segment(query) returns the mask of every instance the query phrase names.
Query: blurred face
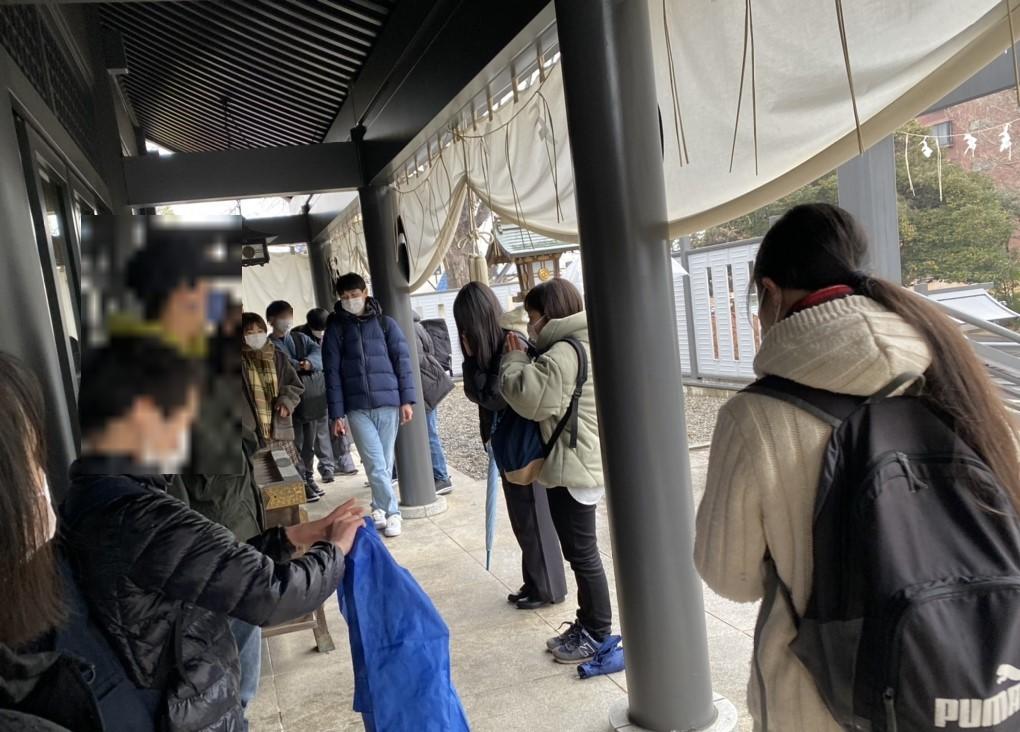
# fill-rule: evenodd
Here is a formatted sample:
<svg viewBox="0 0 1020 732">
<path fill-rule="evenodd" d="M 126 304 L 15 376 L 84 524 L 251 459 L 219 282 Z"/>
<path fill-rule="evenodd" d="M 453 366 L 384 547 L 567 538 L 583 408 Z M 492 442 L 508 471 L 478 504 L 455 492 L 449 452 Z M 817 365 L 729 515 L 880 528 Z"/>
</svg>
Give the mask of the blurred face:
<svg viewBox="0 0 1020 732">
<path fill-rule="evenodd" d="M 152 400 L 144 397 L 137 400 L 130 416 L 131 424 L 139 441 L 139 458 L 142 464 L 159 468 L 160 473 L 176 474 L 186 463 L 190 453 L 190 431 L 199 407 L 199 396 L 197 388 L 191 388 L 185 405 L 169 414 L 165 414 Z"/>
<path fill-rule="evenodd" d="M 161 322 L 166 330 L 181 340 L 187 342 L 202 335 L 205 329 L 209 291 L 209 284 L 200 280 L 193 284 L 181 283 L 170 295 L 162 312 Z"/>
<path fill-rule="evenodd" d="M 342 308 L 347 312 L 353 315 L 361 315 L 364 311 L 367 298 L 367 294 L 364 290 L 359 289 L 355 290 L 348 290 L 341 293 L 340 298 Z"/>
<path fill-rule="evenodd" d="M 276 334 L 283 335 L 289 331 L 293 325 L 293 311 L 286 311 L 270 319 L 270 325 Z"/>
</svg>

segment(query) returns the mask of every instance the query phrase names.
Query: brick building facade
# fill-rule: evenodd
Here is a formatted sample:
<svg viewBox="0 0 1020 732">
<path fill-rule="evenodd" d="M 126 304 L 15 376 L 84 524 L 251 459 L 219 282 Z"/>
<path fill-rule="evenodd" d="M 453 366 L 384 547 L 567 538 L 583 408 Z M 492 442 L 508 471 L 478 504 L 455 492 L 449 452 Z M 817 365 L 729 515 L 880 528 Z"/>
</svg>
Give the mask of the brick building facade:
<svg viewBox="0 0 1020 732">
<path fill-rule="evenodd" d="M 1020 109 L 1015 88 L 967 102 L 917 118 L 921 125 L 931 128 L 934 136 L 938 137 L 945 160 L 969 170 L 983 173 L 992 178 L 1000 189 L 1020 193 Z M 1012 122 L 1009 132 L 1013 142 L 1012 160 L 1008 152 L 1000 152 L 1001 134 L 1004 124 Z M 968 153 L 967 144 L 962 135 L 972 132 L 977 141 L 975 149 Z M 1011 249 L 1020 250 L 1020 221 L 1010 243 Z"/>
</svg>

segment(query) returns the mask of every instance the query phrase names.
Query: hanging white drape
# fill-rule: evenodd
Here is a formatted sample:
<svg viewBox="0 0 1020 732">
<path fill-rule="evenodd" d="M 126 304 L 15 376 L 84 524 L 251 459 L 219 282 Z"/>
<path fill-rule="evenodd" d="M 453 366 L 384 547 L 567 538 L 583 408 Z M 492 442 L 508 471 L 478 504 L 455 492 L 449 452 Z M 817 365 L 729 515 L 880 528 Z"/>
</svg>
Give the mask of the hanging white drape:
<svg viewBox="0 0 1020 732">
<path fill-rule="evenodd" d="M 295 326 L 304 323 L 307 312 L 316 307 L 309 260 L 306 254 L 278 254 L 271 256 L 267 264 L 260 266 L 244 267 L 241 272 L 242 302 L 245 311 L 258 313 L 264 317 L 267 305 L 276 300 L 283 300 L 290 303 L 294 309 Z"/>
<path fill-rule="evenodd" d="M 659 106 L 662 114 L 669 231 L 674 238 L 742 216 L 820 177 L 888 135 L 968 79 L 1011 45 L 1006 7 L 1013 7 L 1014 25 L 1020 29 L 1020 0 L 730 0 L 696 4 L 674 0 L 649 0 Z M 393 182 L 409 251 L 412 287 L 420 286 L 435 270 L 453 239 L 468 188 L 504 220 L 561 240 L 578 240 L 572 168 L 560 66 L 548 69 L 545 79 L 520 91 L 517 100 L 497 108 L 485 119 L 457 127 L 452 143 L 435 152 L 420 174 Z M 364 250 L 363 236 L 352 226 L 348 231 L 358 245 L 344 250 L 349 258 Z M 356 221 L 356 202 L 345 216 L 347 221 Z"/>
</svg>

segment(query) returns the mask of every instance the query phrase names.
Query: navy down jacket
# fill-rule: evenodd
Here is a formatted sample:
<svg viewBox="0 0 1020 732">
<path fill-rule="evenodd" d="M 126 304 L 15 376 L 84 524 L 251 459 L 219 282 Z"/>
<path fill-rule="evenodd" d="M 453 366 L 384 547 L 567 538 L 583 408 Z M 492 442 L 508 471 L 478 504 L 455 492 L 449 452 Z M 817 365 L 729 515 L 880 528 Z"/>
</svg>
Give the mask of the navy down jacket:
<svg viewBox="0 0 1020 732">
<path fill-rule="evenodd" d="M 343 311 L 339 301 L 328 321 L 322 347 L 329 419 L 333 420 L 346 416 L 348 412 L 417 403 L 417 394 L 410 353 L 404 336 L 396 322 L 384 315 L 377 300 L 368 297 L 363 315 L 355 316 Z"/>
</svg>

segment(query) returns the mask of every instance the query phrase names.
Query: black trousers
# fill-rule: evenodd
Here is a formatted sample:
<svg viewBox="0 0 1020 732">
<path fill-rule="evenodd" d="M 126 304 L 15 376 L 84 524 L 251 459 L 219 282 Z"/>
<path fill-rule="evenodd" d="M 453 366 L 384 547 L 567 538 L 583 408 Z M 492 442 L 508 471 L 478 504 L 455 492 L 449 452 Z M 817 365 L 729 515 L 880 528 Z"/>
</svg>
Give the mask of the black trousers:
<svg viewBox="0 0 1020 732">
<path fill-rule="evenodd" d="M 548 602 L 559 602 L 565 598 L 567 589 L 564 571 L 557 534 L 551 515 L 546 490 L 540 486 L 525 486 L 513 484 L 503 479 L 503 487 L 512 529 L 522 552 L 522 567 L 523 583 L 528 591 L 528 596 Z"/>
<path fill-rule="evenodd" d="M 581 625 L 599 641 L 611 632 L 612 614 L 608 583 L 597 542 L 596 529 L 596 505 L 589 506 L 576 501 L 564 486 L 547 490 L 550 510 L 562 549 L 564 558 L 570 565 L 575 575 L 578 591 L 579 608 L 577 618 Z"/>
</svg>

